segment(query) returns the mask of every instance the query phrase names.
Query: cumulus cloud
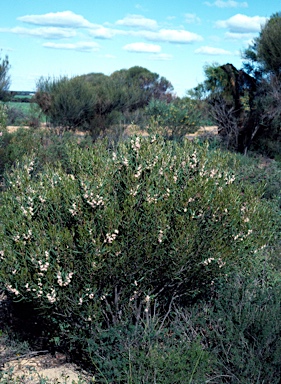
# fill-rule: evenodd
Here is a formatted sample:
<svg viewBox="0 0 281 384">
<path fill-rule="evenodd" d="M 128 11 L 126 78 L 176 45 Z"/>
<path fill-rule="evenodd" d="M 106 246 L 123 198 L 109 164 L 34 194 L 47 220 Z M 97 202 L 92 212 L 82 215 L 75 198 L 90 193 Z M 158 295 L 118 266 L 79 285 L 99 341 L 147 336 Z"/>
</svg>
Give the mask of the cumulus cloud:
<svg viewBox="0 0 281 384">
<path fill-rule="evenodd" d="M 74 37 L 76 36 L 76 32 L 74 30 L 65 28 L 49 27 L 42 27 L 30 29 L 21 27 L 15 27 L 10 29 L 4 28 L 0 28 L 0 32 L 6 32 L 20 35 L 27 36 L 39 37 L 45 39 L 54 39 L 69 38 Z"/>
<path fill-rule="evenodd" d="M 144 16 L 140 15 L 128 15 L 123 19 L 116 22 L 117 25 L 125 26 L 127 27 L 142 28 L 146 29 L 151 30 L 157 29 L 158 25 L 156 21 L 152 19 L 145 18 Z"/>
<path fill-rule="evenodd" d="M 88 28 L 95 27 L 95 25 L 91 23 L 82 16 L 78 15 L 71 11 L 62 11 L 64 12 L 49 13 L 41 15 L 28 15 L 16 18 L 18 20 L 30 24 L 36 25 L 49 26 L 69 27 L 74 28 Z"/>
<path fill-rule="evenodd" d="M 212 55 L 232 55 L 233 53 L 227 50 L 219 48 L 217 48 L 209 46 L 203 46 L 195 50 L 196 55 L 197 54 Z"/>
<path fill-rule="evenodd" d="M 222 1 L 224 0 L 216 0 L 216 1 L 212 3 L 209 2 L 205 2 L 204 4 L 210 6 L 215 6 L 219 8 L 246 8 L 248 7 L 248 3 L 246 2 L 239 2 L 232 0 Z"/>
<path fill-rule="evenodd" d="M 94 42 L 86 42 L 66 43 L 55 43 L 47 42 L 49 43 L 44 43 L 43 46 L 47 48 L 58 49 L 70 50 L 74 50 L 82 52 L 95 52 L 99 50 L 99 44 L 98 44 Z"/>
<path fill-rule="evenodd" d="M 134 43 L 128 44 L 123 47 L 123 49 L 130 52 L 145 53 L 158 53 L 161 51 L 161 47 L 159 45 L 151 44 L 141 42 L 138 42 Z"/>
<path fill-rule="evenodd" d="M 261 28 L 262 25 L 266 22 L 267 18 L 265 17 L 256 16 L 250 17 L 243 14 L 237 14 L 226 20 L 221 20 L 216 22 L 216 27 L 219 28 L 226 28 L 232 33 L 242 33 L 259 32 Z"/>
<path fill-rule="evenodd" d="M 159 31 L 155 32 L 145 31 L 141 31 L 140 34 L 141 35 L 148 40 L 158 42 L 165 42 L 182 44 L 186 44 L 201 41 L 204 39 L 199 35 L 185 30 L 183 30 L 182 30 L 160 29 Z"/>
</svg>

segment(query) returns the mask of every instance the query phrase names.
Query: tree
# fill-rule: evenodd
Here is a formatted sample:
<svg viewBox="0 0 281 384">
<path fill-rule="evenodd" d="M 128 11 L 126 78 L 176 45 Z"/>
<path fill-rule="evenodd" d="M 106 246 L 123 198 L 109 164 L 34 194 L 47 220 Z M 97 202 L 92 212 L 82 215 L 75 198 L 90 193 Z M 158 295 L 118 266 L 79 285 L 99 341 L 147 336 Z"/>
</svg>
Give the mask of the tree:
<svg viewBox="0 0 281 384">
<path fill-rule="evenodd" d="M 10 84 L 11 83 L 9 74 L 10 66 L 8 58 L 8 56 L 4 56 L 6 57 L 2 59 L 0 57 L 0 100 L 4 100 L 7 96 L 7 91 L 9 90 Z"/>
<path fill-rule="evenodd" d="M 249 63 L 252 63 L 252 66 L 257 65 L 259 66 L 259 71 L 265 73 L 270 73 L 280 77 L 281 73 L 281 11 L 272 15 L 261 29 L 259 36 L 255 38 L 253 44 L 249 46 L 249 48 L 245 50 L 244 54 L 244 58 L 247 60 L 248 68 L 250 68 Z"/>
<path fill-rule="evenodd" d="M 254 39 L 253 43 L 243 52 L 244 63 L 244 67 L 247 72 L 255 77 L 257 84 L 257 90 L 255 98 L 256 110 L 258 110 L 260 130 L 259 128 L 258 138 L 264 149 L 268 152 L 267 148 L 272 145 L 269 143 L 274 143 L 274 147 L 278 148 L 281 138 L 280 132 L 281 118 L 281 108 L 280 104 L 281 96 L 281 11 L 272 15 L 261 29 L 259 36 Z"/>
<path fill-rule="evenodd" d="M 218 126 L 218 132 L 225 142 L 228 148 L 231 148 L 243 153 L 247 152 L 252 140 L 256 134 L 258 129 L 256 118 L 256 111 L 254 101 L 256 90 L 256 83 L 255 79 L 242 70 L 236 69 L 231 63 L 220 66 L 215 64 L 210 66 L 205 67 L 206 80 L 195 89 L 194 96 L 198 93 L 204 96 L 208 103 L 210 113 L 213 119 Z"/>
<path fill-rule="evenodd" d="M 48 117 L 51 123 L 57 126 L 61 126 L 68 129 L 74 129 L 78 128 L 85 129 L 89 128 L 94 116 L 95 96 L 91 85 L 81 77 L 71 78 L 63 77 L 58 79 L 44 78 L 39 79 L 37 86 L 37 91 L 35 95 L 35 102 L 40 106 L 42 110 Z"/>
</svg>

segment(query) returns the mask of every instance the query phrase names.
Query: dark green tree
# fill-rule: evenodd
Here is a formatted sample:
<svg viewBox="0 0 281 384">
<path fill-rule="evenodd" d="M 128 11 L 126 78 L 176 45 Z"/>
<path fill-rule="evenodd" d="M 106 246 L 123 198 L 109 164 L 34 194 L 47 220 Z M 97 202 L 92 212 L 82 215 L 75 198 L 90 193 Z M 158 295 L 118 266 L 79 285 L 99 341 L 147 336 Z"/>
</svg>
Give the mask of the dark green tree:
<svg viewBox="0 0 281 384">
<path fill-rule="evenodd" d="M 255 77 L 257 84 L 257 90 L 255 98 L 256 110 L 258 111 L 260 128 L 257 137 L 257 149 L 261 148 L 265 154 L 274 156 L 276 151 L 280 146 L 281 137 L 280 133 L 281 117 L 281 25 L 281 12 L 277 12 L 272 15 L 262 27 L 259 35 L 247 49 L 243 52 L 244 63 L 244 67 L 247 72 Z M 273 146 L 275 148 L 272 153 Z"/>
<path fill-rule="evenodd" d="M 198 94 L 201 99 L 205 99 L 209 107 L 209 112 L 213 120 L 218 126 L 218 130 L 219 134 L 224 141 L 227 147 L 243 153 L 246 153 L 252 141 L 258 130 L 256 118 L 256 110 L 254 101 L 256 90 L 256 83 L 255 79 L 242 70 L 236 69 L 231 63 L 220 66 L 216 64 L 205 67 L 205 72 L 206 80 L 201 84 L 199 84 L 191 95 L 196 98 Z"/>
<path fill-rule="evenodd" d="M 258 37 L 254 39 L 253 43 L 244 51 L 243 56 L 246 61 L 246 68 L 256 70 L 256 76 L 259 74 L 273 74 L 279 77 L 281 74 L 281 12 L 277 12 L 270 17 L 262 28 Z"/>
<path fill-rule="evenodd" d="M 91 86 L 85 79 L 79 77 L 73 78 L 62 77 L 58 79 L 44 78 L 39 79 L 37 86 L 37 91 L 35 95 L 35 102 L 40 106 L 42 110 L 48 117 L 51 123 L 58 126 L 72 130 L 77 128 L 88 129 L 94 117 L 95 95 Z"/>
</svg>

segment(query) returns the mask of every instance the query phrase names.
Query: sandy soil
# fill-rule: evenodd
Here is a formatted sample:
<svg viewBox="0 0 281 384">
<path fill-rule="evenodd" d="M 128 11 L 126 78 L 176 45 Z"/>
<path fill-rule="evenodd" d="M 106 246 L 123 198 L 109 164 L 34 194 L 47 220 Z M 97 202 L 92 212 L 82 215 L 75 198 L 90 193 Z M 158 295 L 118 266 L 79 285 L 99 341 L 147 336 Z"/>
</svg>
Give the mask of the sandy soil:
<svg viewBox="0 0 281 384">
<path fill-rule="evenodd" d="M 28 384 L 37 384 L 42 378 L 48 378 L 48 383 L 65 384 L 91 383 L 91 378 L 87 373 L 83 372 L 74 364 L 67 363 L 65 355 L 54 356 L 54 357 L 49 354 L 44 354 L 46 355 L 17 358 L 4 364 L 3 370 L 6 371 L 13 370 L 12 376 L 14 380 L 20 378 L 25 381 L 20 381 L 21 383 Z"/>
</svg>

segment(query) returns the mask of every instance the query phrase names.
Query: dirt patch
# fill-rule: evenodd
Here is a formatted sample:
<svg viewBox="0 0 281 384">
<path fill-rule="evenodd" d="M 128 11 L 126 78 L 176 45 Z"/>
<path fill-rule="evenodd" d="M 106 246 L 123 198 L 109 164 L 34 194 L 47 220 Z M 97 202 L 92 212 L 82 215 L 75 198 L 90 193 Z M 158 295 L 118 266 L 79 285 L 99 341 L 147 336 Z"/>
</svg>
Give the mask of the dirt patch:
<svg viewBox="0 0 281 384">
<path fill-rule="evenodd" d="M 51 356 L 49 353 L 41 356 L 21 357 L 16 358 L 4 364 L 1 372 L 6 372 L 5 375 L 10 377 L 14 380 L 21 378 L 21 383 L 28 384 L 37 384 L 43 378 L 47 380 L 46 383 L 66 384 L 83 383 L 91 383 L 91 377 L 79 369 L 75 364 L 66 363 L 66 356 L 59 354 L 55 356 Z"/>
<path fill-rule="evenodd" d="M 203 126 L 198 129 L 195 133 L 186 135 L 187 138 L 191 138 L 204 135 L 216 135 L 218 134 L 218 130 L 217 126 Z M 138 126 L 133 124 L 129 124 L 125 129 L 123 133 L 126 136 L 139 135 L 144 137 L 148 137 L 148 132 L 145 130 L 140 130 Z M 13 133 L 15 132 L 20 128 L 28 129 L 30 127 L 26 126 L 7 126 L 7 129 L 9 133 Z M 85 136 L 87 132 L 83 131 L 76 130 L 75 133 L 78 136 Z M 47 128 L 46 123 L 42 124 L 40 128 Z"/>
</svg>

